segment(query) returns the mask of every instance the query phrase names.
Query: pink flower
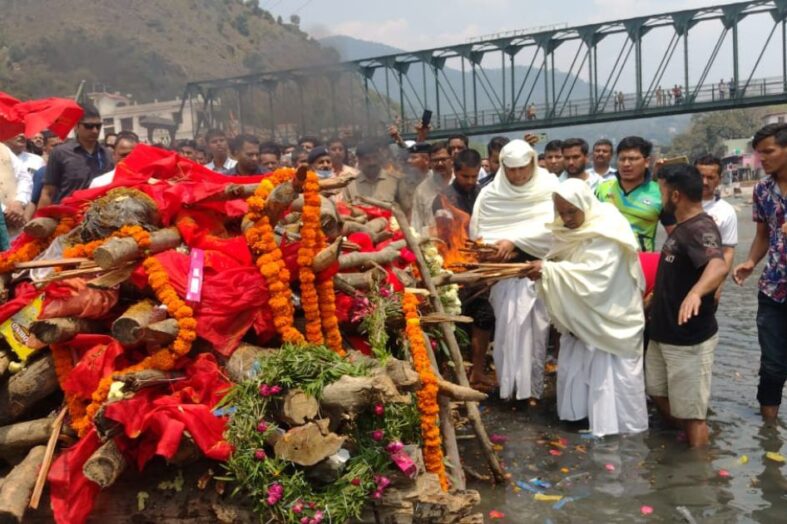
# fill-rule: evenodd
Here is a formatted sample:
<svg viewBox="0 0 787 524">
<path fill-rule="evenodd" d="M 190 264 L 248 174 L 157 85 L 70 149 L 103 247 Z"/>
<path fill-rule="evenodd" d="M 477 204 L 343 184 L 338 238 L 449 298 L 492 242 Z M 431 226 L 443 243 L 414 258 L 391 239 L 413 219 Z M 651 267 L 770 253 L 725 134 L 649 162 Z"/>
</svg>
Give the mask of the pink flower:
<svg viewBox="0 0 787 524">
<path fill-rule="evenodd" d="M 278 385 L 275 385 L 271 387 L 270 392 L 271 390 L 271 395 L 277 395 L 281 393 L 282 391 L 282 387 Z"/>
<path fill-rule="evenodd" d="M 302 513 L 304 508 L 302 502 L 298 501 L 292 506 L 291 511 L 296 514 L 298 514 Z"/>
<path fill-rule="evenodd" d="M 259 461 L 263 461 L 268 457 L 263 449 L 259 449 L 255 451 L 255 459 Z"/>
<path fill-rule="evenodd" d="M 389 453 L 394 454 L 399 452 L 403 450 L 404 449 L 404 445 L 399 441 L 393 441 L 386 446 L 386 449 Z"/>
<path fill-rule="evenodd" d="M 383 416 L 385 411 L 384 405 L 381 403 L 376 403 L 374 407 L 374 411 L 375 415 L 379 416 Z"/>
<path fill-rule="evenodd" d="M 383 440 L 384 436 L 384 430 L 380 429 L 378 429 L 371 432 L 371 438 L 375 441 L 379 442 Z"/>
<path fill-rule="evenodd" d="M 387 477 L 383 475 L 375 475 L 374 480 L 379 490 L 383 490 L 388 487 L 391 483 L 390 479 Z"/>
<path fill-rule="evenodd" d="M 377 500 L 381 499 L 382 497 L 382 493 L 380 490 L 376 490 L 372 495 L 373 498 Z"/>
<path fill-rule="evenodd" d="M 259 388 L 259 392 L 261 396 L 266 397 L 271 395 L 271 389 L 269 385 L 267 384 L 261 384 Z"/>
<path fill-rule="evenodd" d="M 261 433 L 263 433 L 267 431 L 268 427 L 266 422 L 265 421 L 261 421 L 258 425 L 257 427 L 257 431 Z"/>
<path fill-rule="evenodd" d="M 300 524 L 309 524 L 310 520 L 310 518 L 305 516 L 300 519 Z"/>
<path fill-rule="evenodd" d="M 355 486 L 360 486 L 361 484 L 361 479 L 357 477 L 356 477 L 351 480 L 351 484 Z"/>
</svg>

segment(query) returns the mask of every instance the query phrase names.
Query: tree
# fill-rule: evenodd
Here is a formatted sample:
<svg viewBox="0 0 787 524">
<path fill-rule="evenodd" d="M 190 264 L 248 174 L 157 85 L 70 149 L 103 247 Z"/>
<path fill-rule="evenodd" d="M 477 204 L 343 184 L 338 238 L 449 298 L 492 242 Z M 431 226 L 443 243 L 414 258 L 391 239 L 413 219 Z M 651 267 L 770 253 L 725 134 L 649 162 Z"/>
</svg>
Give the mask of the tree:
<svg viewBox="0 0 787 524">
<path fill-rule="evenodd" d="M 299 26 L 300 22 L 300 18 L 299 15 L 294 14 L 290 16 L 290 23 L 296 26 Z"/>
<path fill-rule="evenodd" d="M 709 153 L 720 156 L 725 154 L 723 142 L 728 139 L 751 137 L 762 124 L 761 119 L 765 111 L 761 109 L 736 109 L 732 110 L 703 113 L 692 116 L 690 127 L 684 132 L 674 137 L 668 151 L 671 156 L 684 155 L 693 158 L 705 153 Z"/>
</svg>

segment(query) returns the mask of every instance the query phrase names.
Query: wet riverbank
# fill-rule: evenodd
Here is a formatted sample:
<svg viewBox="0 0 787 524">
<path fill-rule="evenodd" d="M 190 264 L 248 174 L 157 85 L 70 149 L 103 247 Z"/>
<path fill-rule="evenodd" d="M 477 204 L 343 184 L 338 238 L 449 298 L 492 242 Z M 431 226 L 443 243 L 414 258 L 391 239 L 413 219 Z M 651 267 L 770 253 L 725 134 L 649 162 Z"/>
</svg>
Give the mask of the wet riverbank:
<svg viewBox="0 0 787 524">
<path fill-rule="evenodd" d="M 483 407 L 488 431 L 506 437 L 500 455 L 511 475 L 510 484 L 493 488 L 481 481 L 470 481 L 469 486 L 482 492 L 482 508 L 489 522 L 715 522 L 787 522 L 787 465 L 765 458 L 768 452 L 787 453 L 785 424 L 765 426 L 759 418 L 756 391 L 759 354 L 756 332 L 756 278 L 751 278 L 743 288 L 727 281 L 719 308 L 720 344 L 716 351 L 709 422 L 712 432 L 710 449 L 699 452 L 689 450 L 677 431 L 665 428 L 651 410 L 651 428 L 646 434 L 630 437 L 612 437 L 595 440 L 582 433 L 583 426 L 558 423 L 553 390 L 548 391 L 540 406 L 533 408 L 520 403 L 489 401 Z M 754 230 L 749 207 L 739 200 L 730 200 L 742 209 L 739 213 L 740 241 L 735 261 L 745 259 Z M 466 458 L 478 454 L 471 439 L 462 442 Z M 534 489 L 546 495 L 564 496 L 562 501 L 542 500 L 529 490 Z M 489 519 L 490 510 L 505 515 L 497 520 Z"/>
</svg>

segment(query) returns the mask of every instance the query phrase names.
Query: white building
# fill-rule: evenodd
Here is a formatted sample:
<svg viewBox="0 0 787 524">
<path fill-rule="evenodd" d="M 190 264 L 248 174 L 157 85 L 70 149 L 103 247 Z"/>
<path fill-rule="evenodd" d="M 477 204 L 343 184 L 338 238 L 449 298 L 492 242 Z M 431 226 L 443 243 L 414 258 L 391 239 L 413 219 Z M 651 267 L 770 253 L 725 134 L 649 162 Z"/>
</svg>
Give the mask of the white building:
<svg viewBox="0 0 787 524">
<path fill-rule="evenodd" d="M 787 120 L 787 110 L 781 109 L 783 110 L 771 112 L 762 117 L 762 125 L 775 124 L 784 124 Z"/>
<path fill-rule="evenodd" d="M 161 101 L 155 100 L 151 103 L 137 103 L 129 97 L 118 93 L 97 92 L 86 95 L 96 107 L 103 119 L 102 138 L 108 133 L 117 133 L 121 131 L 132 131 L 138 135 L 143 142 L 169 145 L 173 139 L 171 132 L 175 127 L 179 117 L 182 101 L 177 96 L 175 100 Z M 182 116 L 183 120 L 177 127 L 174 140 L 193 139 L 193 126 L 192 115 L 187 105 Z"/>
</svg>

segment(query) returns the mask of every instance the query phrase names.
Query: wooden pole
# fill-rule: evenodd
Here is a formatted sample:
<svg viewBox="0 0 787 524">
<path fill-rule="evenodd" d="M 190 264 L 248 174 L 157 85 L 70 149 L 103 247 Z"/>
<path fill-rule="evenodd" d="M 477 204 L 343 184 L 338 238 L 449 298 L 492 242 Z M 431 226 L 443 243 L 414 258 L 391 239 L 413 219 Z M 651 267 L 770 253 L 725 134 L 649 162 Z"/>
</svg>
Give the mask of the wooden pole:
<svg viewBox="0 0 787 524">
<path fill-rule="evenodd" d="M 54 233 L 59 221 L 46 217 L 39 217 L 30 220 L 24 225 L 23 230 L 25 233 L 37 239 L 45 239 Z"/>
<path fill-rule="evenodd" d="M 42 342 L 46 344 L 51 344 L 64 342 L 70 340 L 80 333 L 94 333 L 100 331 L 102 326 L 99 322 L 93 320 L 74 317 L 65 317 L 63 318 L 54 318 L 34 321 L 30 327 L 30 331 Z"/>
<path fill-rule="evenodd" d="M 433 282 L 420 245 L 411 231 L 409 222 L 405 214 L 396 203 L 391 204 L 368 198 L 360 197 L 360 199 L 368 204 L 385 209 L 391 210 L 398 223 L 408 245 L 415 255 L 417 265 L 425 286 L 430 293 L 429 299 L 435 312 L 440 313 L 445 313 L 439 294 Z M 506 479 L 506 475 L 493 449 L 484 425 L 476 402 L 466 402 L 468 417 L 472 422 L 476 435 L 496 481 L 503 483 Z M 459 346 L 451 323 L 444 322 L 439 324 L 444 339 L 449 349 L 458 381 L 461 386 L 469 387 L 469 381 L 465 372 L 463 360 Z"/>
<path fill-rule="evenodd" d="M 0 425 L 6 425 L 17 419 L 26 411 L 38 402 L 56 391 L 59 387 L 51 353 L 43 356 L 14 375 L 4 384 L 0 388 Z"/>
</svg>

